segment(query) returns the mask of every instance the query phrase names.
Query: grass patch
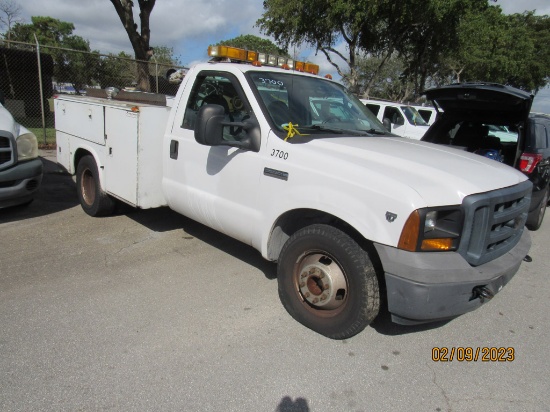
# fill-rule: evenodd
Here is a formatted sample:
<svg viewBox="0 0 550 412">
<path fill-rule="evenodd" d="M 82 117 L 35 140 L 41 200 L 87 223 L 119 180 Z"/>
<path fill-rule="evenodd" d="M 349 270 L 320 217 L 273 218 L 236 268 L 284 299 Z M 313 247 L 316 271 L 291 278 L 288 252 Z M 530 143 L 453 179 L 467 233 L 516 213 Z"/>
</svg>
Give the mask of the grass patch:
<svg viewBox="0 0 550 412">
<path fill-rule="evenodd" d="M 25 127 L 30 131 L 35 134 L 38 140 L 38 144 L 40 149 L 50 149 L 56 147 L 55 128 L 55 120 L 53 114 L 49 114 L 45 119 L 46 126 L 45 131 L 45 137 L 44 134 L 44 130 L 42 126 L 42 117 L 16 117 L 15 121 Z"/>
<path fill-rule="evenodd" d="M 44 138 L 44 129 L 40 128 L 28 128 L 31 132 L 35 134 L 38 140 L 38 144 L 40 149 L 51 149 L 56 147 L 55 128 L 46 128 L 46 135 Z"/>
</svg>

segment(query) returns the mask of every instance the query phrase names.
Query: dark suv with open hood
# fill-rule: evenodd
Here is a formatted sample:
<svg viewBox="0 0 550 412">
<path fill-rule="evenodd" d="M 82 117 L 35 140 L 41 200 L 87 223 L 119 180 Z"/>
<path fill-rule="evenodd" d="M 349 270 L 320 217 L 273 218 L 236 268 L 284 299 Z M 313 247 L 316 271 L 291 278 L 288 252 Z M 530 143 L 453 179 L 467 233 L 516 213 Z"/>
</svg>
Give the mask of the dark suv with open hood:
<svg viewBox="0 0 550 412">
<path fill-rule="evenodd" d="M 526 225 L 530 230 L 537 230 L 542 224 L 549 197 L 550 165 L 550 115 L 529 114 L 534 96 L 523 91 L 507 86 L 483 83 L 462 83 L 431 89 L 425 92 L 427 99 L 433 102 L 435 106 L 442 110 L 435 122 L 424 135 L 422 140 L 452 146 L 488 157 L 516 168 L 526 174 L 533 184 L 533 190 L 530 209 Z"/>
</svg>

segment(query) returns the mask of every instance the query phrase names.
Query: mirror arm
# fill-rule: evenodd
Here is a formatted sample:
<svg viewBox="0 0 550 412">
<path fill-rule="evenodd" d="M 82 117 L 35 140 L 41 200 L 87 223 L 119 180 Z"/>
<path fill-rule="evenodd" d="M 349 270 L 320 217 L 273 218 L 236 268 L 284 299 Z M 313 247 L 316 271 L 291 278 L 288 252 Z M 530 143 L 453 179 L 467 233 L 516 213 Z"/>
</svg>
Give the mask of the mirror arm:
<svg viewBox="0 0 550 412">
<path fill-rule="evenodd" d="M 251 123 L 243 122 L 222 122 L 220 123 L 224 126 L 228 126 L 239 127 L 246 131 L 250 130 L 253 126 Z"/>
</svg>

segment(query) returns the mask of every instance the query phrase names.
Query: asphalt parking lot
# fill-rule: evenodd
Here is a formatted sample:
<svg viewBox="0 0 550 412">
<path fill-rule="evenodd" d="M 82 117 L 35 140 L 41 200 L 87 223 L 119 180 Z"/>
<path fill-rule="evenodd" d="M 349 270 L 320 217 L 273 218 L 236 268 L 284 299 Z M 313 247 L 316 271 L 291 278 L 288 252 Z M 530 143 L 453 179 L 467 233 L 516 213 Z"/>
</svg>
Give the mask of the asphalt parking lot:
<svg viewBox="0 0 550 412">
<path fill-rule="evenodd" d="M 257 251 L 166 209 L 136 211 L 105 218 L 87 217 L 78 204 L 73 180 L 55 165 L 52 152 L 43 152 L 46 174 L 36 200 L 27 207 L 0 211 L 0 411 L 274 411 L 283 412 L 362 411 L 550 411 L 550 334 L 548 329 L 550 214 L 539 231 L 532 233 L 531 263 L 524 263 L 515 278 L 490 302 L 474 312 L 442 324 L 408 327 L 394 325 L 384 313 L 363 333 L 344 341 L 331 341 L 299 325 L 284 310 L 278 299 L 274 265 L 264 261 Z M 457 361 L 460 349 L 456 349 L 453 362 L 432 361 L 433 348 L 470 348 L 486 352 L 488 361 Z M 506 348 L 506 361 L 491 360 L 491 348 Z"/>
</svg>

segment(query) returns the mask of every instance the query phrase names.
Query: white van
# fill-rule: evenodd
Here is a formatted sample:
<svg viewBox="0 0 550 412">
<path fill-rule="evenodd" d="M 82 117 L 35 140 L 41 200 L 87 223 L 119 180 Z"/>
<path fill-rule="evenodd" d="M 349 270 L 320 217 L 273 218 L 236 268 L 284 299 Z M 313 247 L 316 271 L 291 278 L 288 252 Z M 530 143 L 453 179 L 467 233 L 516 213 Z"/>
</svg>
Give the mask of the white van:
<svg viewBox="0 0 550 412">
<path fill-rule="evenodd" d="M 397 135 L 413 139 L 420 140 L 429 127 L 428 124 L 414 107 L 407 105 L 394 102 L 364 99 L 360 99 L 384 125 L 388 130 Z"/>
</svg>

